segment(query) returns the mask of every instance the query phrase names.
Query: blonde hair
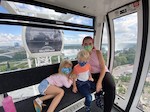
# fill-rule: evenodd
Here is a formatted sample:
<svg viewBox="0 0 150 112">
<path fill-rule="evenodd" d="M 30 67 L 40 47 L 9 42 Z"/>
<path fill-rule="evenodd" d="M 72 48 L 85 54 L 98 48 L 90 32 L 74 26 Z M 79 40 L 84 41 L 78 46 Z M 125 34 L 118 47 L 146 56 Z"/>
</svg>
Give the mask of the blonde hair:
<svg viewBox="0 0 150 112">
<path fill-rule="evenodd" d="M 71 61 L 69 60 L 62 60 L 59 66 L 58 72 L 61 73 L 62 73 L 61 70 L 66 64 L 69 64 L 72 68 L 73 65 Z"/>
<path fill-rule="evenodd" d="M 79 59 L 83 58 L 87 60 L 88 60 L 90 55 L 89 56 L 89 52 L 83 49 L 84 50 L 79 51 L 77 55 L 77 59 Z"/>
</svg>

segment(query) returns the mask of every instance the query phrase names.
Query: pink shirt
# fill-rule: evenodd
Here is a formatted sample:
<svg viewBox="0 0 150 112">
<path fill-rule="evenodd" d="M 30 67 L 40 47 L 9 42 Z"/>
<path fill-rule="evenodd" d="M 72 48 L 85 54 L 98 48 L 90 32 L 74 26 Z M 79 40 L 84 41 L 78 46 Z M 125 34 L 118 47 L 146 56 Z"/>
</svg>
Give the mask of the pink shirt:
<svg viewBox="0 0 150 112">
<path fill-rule="evenodd" d="M 98 57 L 95 49 L 93 50 L 92 51 L 90 58 L 88 62 L 91 66 L 91 73 L 100 73 L 101 71 L 101 67 L 100 66 Z M 105 65 L 105 70 L 108 71 L 107 67 Z"/>
<path fill-rule="evenodd" d="M 64 87 L 69 88 L 72 84 L 73 83 L 72 80 L 67 78 L 67 76 L 57 73 L 57 74 L 52 75 L 45 79 L 49 82 L 50 85 L 54 85 L 59 87 L 66 86 Z"/>
</svg>

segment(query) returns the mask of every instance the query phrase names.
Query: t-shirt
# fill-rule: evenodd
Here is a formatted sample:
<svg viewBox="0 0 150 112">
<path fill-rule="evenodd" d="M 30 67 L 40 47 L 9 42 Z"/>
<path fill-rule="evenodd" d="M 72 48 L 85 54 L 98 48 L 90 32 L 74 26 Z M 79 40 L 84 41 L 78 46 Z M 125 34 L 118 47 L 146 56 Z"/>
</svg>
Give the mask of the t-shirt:
<svg viewBox="0 0 150 112">
<path fill-rule="evenodd" d="M 72 84 L 73 83 L 72 80 L 67 78 L 67 76 L 57 73 L 57 74 L 52 75 L 46 78 L 47 82 L 48 81 L 50 85 L 54 85 L 59 87 L 66 86 L 64 87 L 69 88 Z"/>
<path fill-rule="evenodd" d="M 73 74 L 77 75 L 77 79 L 81 81 L 87 81 L 89 79 L 91 67 L 90 64 L 87 63 L 86 65 L 82 66 L 81 66 L 78 64 L 74 67 L 73 72 Z"/>
</svg>

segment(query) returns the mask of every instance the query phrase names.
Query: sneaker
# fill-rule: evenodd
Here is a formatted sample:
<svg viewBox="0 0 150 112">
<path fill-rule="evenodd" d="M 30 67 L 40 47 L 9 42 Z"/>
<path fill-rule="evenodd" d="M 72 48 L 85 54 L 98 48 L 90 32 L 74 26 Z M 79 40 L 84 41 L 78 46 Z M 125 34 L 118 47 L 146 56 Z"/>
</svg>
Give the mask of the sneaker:
<svg viewBox="0 0 150 112">
<path fill-rule="evenodd" d="M 105 92 L 101 91 L 100 92 L 95 94 L 95 96 L 96 104 L 99 108 L 104 109 L 104 93 Z"/>
<path fill-rule="evenodd" d="M 33 103 L 34 105 L 34 109 L 35 107 L 36 112 L 41 112 L 42 110 L 42 104 L 43 102 L 38 98 L 36 98 Z"/>
<path fill-rule="evenodd" d="M 91 108 L 89 106 L 85 106 L 86 112 L 91 112 Z"/>
</svg>

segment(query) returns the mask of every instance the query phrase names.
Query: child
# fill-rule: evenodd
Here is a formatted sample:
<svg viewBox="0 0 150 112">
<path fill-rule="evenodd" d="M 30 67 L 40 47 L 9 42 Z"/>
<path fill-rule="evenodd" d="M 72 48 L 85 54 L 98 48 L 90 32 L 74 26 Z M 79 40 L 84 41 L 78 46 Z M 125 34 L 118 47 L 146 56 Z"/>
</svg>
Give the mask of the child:
<svg viewBox="0 0 150 112">
<path fill-rule="evenodd" d="M 69 88 L 72 84 L 72 79 L 70 78 L 70 74 L 72 70 L 72 62 L 68 60 L 63 60 L 60 64 L 59 68 L 58 73 L 52 75 L 43 80 L 38 87 L 39 93 L 40 91 L 40 94 L 44 95 L 44 96 L 37 98 L 34 100 L 34 105 L 36 112 L 41 112 L 42 110 L 43 101 L 44 101 L 48 99 L 53 98 L 53 99 L 47 111 L 48 112 L 54 112 L 55 109 L 61 100 L 64 95 L 64 90 L 61 88 L 59 87 L 66 86 L 64 87 Z"/>
<path fill-rule="evenodd" d="M 90 112 L 91 111 L 90 106 L 92 101 L 91 90 L 90 91 L 91 87 L 91 83 L 93 83 L 90 81 L 94 81 L 91 75 L 90 71 L 91 67 L 90 64 L 87 63 L 87 62 L 89 58 L 89 54 L 86 50 L 82 50 L 77 54 L 78 64 L 74 67 L 73 72 L 74 78 L 75 76 L 73 83 L 73 92 L 75 93 L 79 90 L 80 93 L 84 96 L 85 96 L 85 100 L 86 112 Z"/>
</svg>

